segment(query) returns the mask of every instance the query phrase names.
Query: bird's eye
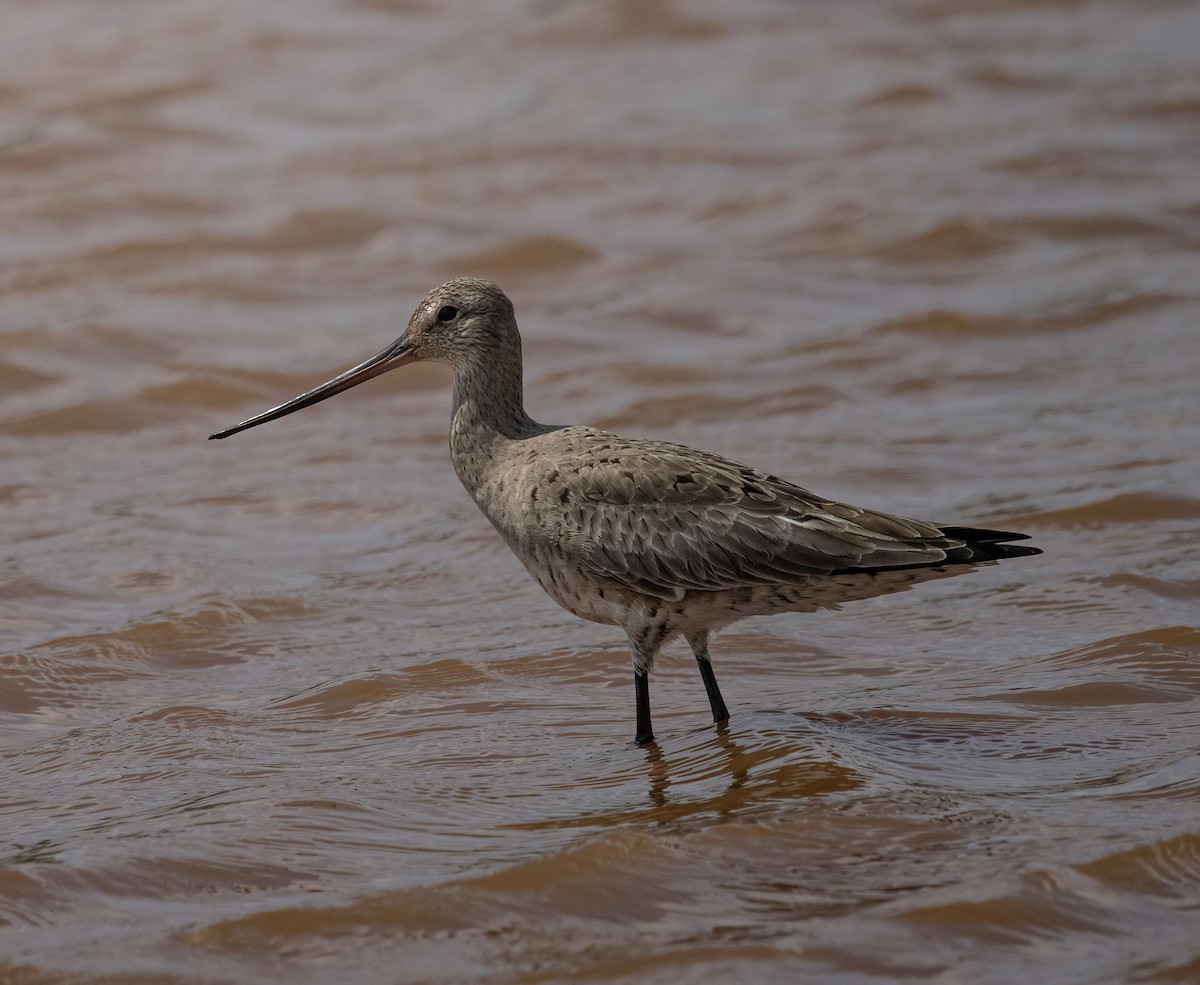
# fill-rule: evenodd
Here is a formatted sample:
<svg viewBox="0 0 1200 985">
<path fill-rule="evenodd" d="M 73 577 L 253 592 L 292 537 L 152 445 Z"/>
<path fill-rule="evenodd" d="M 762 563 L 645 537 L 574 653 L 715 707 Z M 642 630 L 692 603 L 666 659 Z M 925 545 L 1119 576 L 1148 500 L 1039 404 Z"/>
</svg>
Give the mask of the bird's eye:
<svg viewBox="0 0 1200 985">
<path fill-rule="evenodd" d="M 437 314 L 437 321 L 441 323 L 448 323 L 452 321 L 458 316 L 459 312 L 457 308 L 453 306 L 447 305 L 440 308 Z"/>
</svg>

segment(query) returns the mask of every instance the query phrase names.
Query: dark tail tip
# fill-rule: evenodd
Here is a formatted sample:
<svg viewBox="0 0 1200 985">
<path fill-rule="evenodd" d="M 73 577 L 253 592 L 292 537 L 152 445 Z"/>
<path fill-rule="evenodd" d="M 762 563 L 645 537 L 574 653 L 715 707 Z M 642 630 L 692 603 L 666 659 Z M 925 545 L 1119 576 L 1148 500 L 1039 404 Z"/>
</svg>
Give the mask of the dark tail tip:
<svg viewBox="0 0 1200 985">
<path fill-rule="evenodd" d="M 944 535 L 950 538 L 964 542 L 966 550 L 970 552 L 969 559 L 972 563 L 1038 555 L 1043 553 L 1040 549 L 1030 546 L 1014 545 L 1007 542 L 1029 539 L 1029 535 L 1019 533 L 958 526 L 945 526 L 939 528 Z"/>
<path fill-rule="evenodd" d="M 979 546 L 971 545 L 976 559 L 983 560 L 993 560 L 1040 555 L 1044 552 L 1038 548 L 1027 546 L 1017 546 L 1005 544 L 984 544 Z"/>
</svg>

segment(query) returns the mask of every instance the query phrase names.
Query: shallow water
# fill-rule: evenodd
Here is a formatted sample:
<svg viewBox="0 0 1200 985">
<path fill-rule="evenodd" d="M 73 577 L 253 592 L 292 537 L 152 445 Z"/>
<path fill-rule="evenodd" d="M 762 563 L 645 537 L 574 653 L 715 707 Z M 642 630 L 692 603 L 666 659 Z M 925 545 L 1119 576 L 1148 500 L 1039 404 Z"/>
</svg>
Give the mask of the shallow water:
<svg viewBox="0 0 1200 985">
<path fill-rule="evenodd" d="M 1186 982 L 1200 979 L 1200 497 L 1197 480 L 1200 289 L 1200 5 L 1188 2 L 601 2 L 365 0 L 8 2 L 0 49 L 0 982 L 521 982 Z M 585 422 L 715 449 L 839 498 L 904 514 L 1025 529 L 1047 553 L 828 613 L 738 624 L 713 649 L 733 721 L 714 730 L 691 656 L 673 648 L 653 681 L 658 747 L 633 749 L 632 684 L 619 633 L 578 621 L 543 597 L 457 485 L 445 447 L 450 381 L 440 368 L 411 367 L 295 417 L 213 444 L 205 435 L 306 389 L 391 341 L 428 288 L 460 273 L 495 277 L 515 299 L 526 343 L 528 408 L 540 420 Z"/>
</svg>

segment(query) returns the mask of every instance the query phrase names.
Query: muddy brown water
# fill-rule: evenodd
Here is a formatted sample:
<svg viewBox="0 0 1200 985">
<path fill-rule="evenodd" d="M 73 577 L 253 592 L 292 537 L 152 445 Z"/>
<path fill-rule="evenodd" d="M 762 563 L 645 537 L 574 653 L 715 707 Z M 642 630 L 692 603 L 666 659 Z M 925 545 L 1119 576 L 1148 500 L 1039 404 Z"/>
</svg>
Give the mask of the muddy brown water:
<svg viewBox="0 0 1200 985">
<path fill-rule="evenodd" d="M 9 0 L 0 11 L 0 983 L 638 982 L 1190 982 L 1200 980 L 1200 75 L 1196 2 L 739 2 L 268 0 Z M 633 749 L 632 681 L 619 632 L 578 621 L 544 598 L 457 485 L 445 450 L 450 380 L 441 368 L 410 367 L 296 416 L 215 444 L 206 435 L 318 383 L 394 339 L 424 291 L 457 273 L 493 276 L 514 297 L 526 341 L 528 408 L 540 420 L 591 423 L 714 449 L 859 504 L 950 522 L 994 522 L 1032 533 L 1046 553 L 831 613 L 742 623 L 720 636 L 714 651 L 733 722 L 717 732 L 687 651 L 669 651 L 654 681 L 658 747 Z"/>
</svg>

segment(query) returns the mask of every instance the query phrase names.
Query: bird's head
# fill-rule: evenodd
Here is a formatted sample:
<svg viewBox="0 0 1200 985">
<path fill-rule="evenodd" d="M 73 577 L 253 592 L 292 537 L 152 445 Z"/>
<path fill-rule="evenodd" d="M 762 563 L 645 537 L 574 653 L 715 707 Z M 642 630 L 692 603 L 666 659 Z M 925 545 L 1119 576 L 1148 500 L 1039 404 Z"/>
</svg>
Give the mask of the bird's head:
<svg viewBox="0 0 1200 985">
<path fill-rule="evenodd" d="M 413 359 L 457 365 L 469 359 L 489 359 L 502 349 L 519 343 L 512 303 L 499 287 L 487 280 L 463 277 L 449 281 L 428 294 L 411 316 L 405 333 L 398 342 L 406 341 Z"/>
<path fill-rule="evenodd" d="M 210 439 L 218 439 L 282 417 L 319 402 L 397 367 L 416 361 L 445 363 L 457 368 L 471 361 L 478 365 L 506 356 L 519 364 L 520 342 L 511 302 L 499 287 L 487 280 L 463 277 L 451 280 L 428 294 L 414 312 L 404 333 L 384 350 L 312 390 L 229 428 L 210 435 Z"/>
</svg>

